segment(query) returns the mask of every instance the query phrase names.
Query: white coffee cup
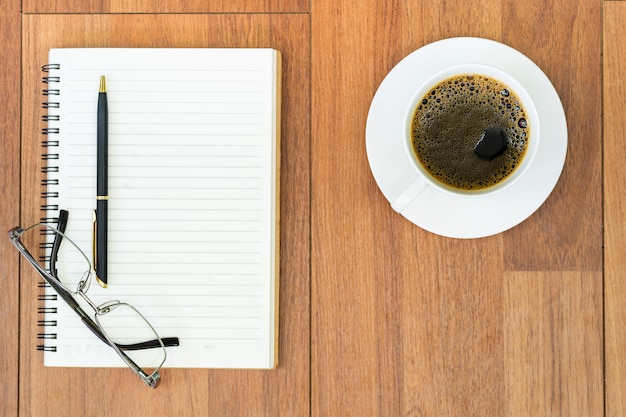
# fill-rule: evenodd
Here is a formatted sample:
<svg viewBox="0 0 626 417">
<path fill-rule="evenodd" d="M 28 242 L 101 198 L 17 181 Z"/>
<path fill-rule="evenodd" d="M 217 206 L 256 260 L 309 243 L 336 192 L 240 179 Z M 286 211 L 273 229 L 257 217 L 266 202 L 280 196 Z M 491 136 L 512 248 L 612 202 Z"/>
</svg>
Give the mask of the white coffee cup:
<svg viewBox="0 0 626 417">
<path fill-rule="evenodd" d="M 416 92 L 405 111 L 404 124 L 404 150 L 412 163 L 417 174 L 416 179 L 392 202 L 392 206 L 396 211 L 401 212 L 428 187 L 434 187 L 443 192 L 451 194 L 457 197 L 474 199 L 492 195 L 508 188 L 526 173 L 533 161 L 539 147 L 540 130 L 539 119 L 536 107 L 531 97 L 521 84 L 513 77 L 505 72 L 490 66 L 478 64 L 466 64 L 448 68 L 439 72 L 424 82 Z M 449 186 L 434 178 L 422 165 L 415 154 L 412 143 L 411 128 L 414 115 L 416 108 L 423 98 L 434 86 L 451 77 L 465 74 L 483 75 L 496 80 L 503 84 L 518 96 L 525 110 L 525 116 L 530 127 L 526 152 L 520 164 L 504 179 L 497 184 L 478 190 L 463 190 Z"/>
</svg>

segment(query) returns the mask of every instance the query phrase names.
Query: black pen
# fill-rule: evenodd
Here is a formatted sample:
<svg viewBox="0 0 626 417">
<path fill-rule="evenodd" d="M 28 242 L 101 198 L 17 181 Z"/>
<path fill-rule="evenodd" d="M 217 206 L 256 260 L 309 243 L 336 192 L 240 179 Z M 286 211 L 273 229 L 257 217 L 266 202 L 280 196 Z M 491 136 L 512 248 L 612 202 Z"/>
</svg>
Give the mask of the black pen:
<svg viewBox="0 0 626 417">
<path fill-rule="evenodd" d="M 98 98 L 97 119 L 97 184 L 96 207 L 94 222 L 94 265 L 97 282 L 104 288 L 108 286 L 107 271 L 107 244 L 108 236 L 107 232 L 108 218 L 107 212 L 108 200 L 108 107 L 106 89 L 105 77 L 101 75 Z"/>
</svg>

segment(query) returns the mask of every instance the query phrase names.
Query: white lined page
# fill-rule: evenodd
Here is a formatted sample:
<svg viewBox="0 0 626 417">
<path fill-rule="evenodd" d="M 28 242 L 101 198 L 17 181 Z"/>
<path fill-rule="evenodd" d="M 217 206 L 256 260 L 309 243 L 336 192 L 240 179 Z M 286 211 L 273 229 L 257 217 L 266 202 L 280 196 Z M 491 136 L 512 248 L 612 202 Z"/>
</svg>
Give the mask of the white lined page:
<svg viewBox="0 0 626 417">
<path fill-rule="evenodd" d="M 278 52 L 267 49 L 53 49 L 49 55 L 50 62 L 60 64 L 60 110 L 51 109 L 49 114 L 59 114 L 59 170 L 58 205 L 70 212 L 67 234 L 91 257 L 92 212 L 95 207 L 97 95 L 100 75 L 106 76 L 109 117 L 109 289 L 101 289 L 94 283 L 88 293 L 97 303 L 116 298 L 134 305 L 148 318 L 162 337 L 179 336 L 182 345 L 168 348 L 167 367 L 272 368 L 275 364 L 275 317 L 277 282 L 275 258 L 277 253 L 277 121 L 280 73 Z M 58 351 L 44 355 L 46 366 L 125 366 L 115 353 L 93 336 L 71 310 L 59 307 Z"/>
</svg>

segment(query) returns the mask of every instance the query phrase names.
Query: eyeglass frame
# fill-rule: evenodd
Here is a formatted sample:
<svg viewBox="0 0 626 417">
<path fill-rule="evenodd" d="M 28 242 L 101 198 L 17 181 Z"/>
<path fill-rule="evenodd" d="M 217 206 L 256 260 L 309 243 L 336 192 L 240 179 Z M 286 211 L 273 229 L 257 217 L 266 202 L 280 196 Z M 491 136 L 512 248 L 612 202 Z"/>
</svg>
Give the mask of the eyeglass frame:
<svg viewBox="0 0 626 417">
<path fill-rule="evenodd" d="M 74 292 L 81 296 L 93 310 L 96 318 L 101 313 L 106 314 L 115 305 L 125 305 L 129 307 L 142 317 L 158 338 L 143 342 L 132 344 L 119 344 L 112 341 L 100 324 L 89 316 L 74 298 L 73 293 L 64 286 L 56 275 L 56 259 L 62 238 L 66 239 L 77 248 L 86 261 L 90 268 L 89 273 L 90 277 L 92 267 L 91 263 L 82 250 L 64 233 L 69 214 L 66 209 L 59 212 L 57 229 L 44 222 L 38 223 L 24 229 L 19 226 L 14 227 L 7 232 L 12 243 L 38 273 L 77 314 L 88 329 L 104 343 L 114 349 L 135 374 L 139 376 L 145 384 L 152 388 L 157 388 L 160 382 L 161 377 L 158 371 L 165 361 L 167 355 L 165 347 L 180 346 L 178 337 L 161 338 L 152 325 L 135 307 L 127 303 L 123 303 L 117 300 L 113 300 L 97 305 L 86 294 L 89 286 L 79 284 L 79 288 Z M 43 268 L 22 242 L 21 237 L 25 232 L 40 226 L 56 234 L 52 247 L 50 262 L 50 271 Z M 148 349 L 162 348 L 165 356 L 162 363 L 150 375 L 145 371 L 123 352 Z M 88 280 L 82 280 L 82 284 Z"/>
</svg>

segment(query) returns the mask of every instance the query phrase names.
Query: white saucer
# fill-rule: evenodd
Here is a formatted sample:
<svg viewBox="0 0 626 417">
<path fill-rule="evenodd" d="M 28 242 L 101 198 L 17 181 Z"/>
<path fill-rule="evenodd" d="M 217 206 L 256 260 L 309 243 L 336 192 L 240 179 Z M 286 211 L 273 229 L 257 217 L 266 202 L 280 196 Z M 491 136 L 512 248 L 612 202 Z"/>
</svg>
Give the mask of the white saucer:
<svg viewBox="0 0 626 417">
<path fill-rule="evenodd" d="M 479 238 L 499 233 L 518 225 L 538 209 L 548 197 L 559 179 L 565 160 L 567 145 L 567 128 L 564 110 L 558 94 L 548 78 L 537 65 L 519 51 L 495 41 L 479 38 L 449 38 L 426 45 L 407 56 L 392 69 L 380 85 L 372 101 L 367 120 L 366 133 L 366 145 L 369 164 L 377 184 L 388 201 L 393 202 L 417 177 L 417 171 L 404 148 L 405 113 L 408 105 L 422 83 L 437 73 L 449 67 L 464 64 L 482 64 L 491 66 L 506 72 L 518 80 L 532 97 L 539 116 L 541 141 L 534 160 L 525 174 L 509 187 L 495 194 L 475 199 L 460 198 L 432 187 L 428 188 L 413 201 L 401 214 L 414 224 L 433 233 L 453 238 Z"/>
</svg>

